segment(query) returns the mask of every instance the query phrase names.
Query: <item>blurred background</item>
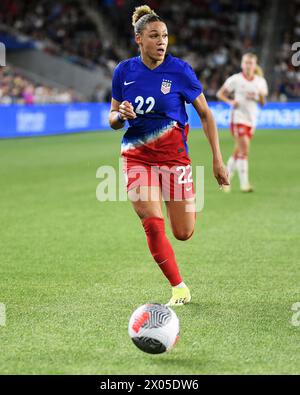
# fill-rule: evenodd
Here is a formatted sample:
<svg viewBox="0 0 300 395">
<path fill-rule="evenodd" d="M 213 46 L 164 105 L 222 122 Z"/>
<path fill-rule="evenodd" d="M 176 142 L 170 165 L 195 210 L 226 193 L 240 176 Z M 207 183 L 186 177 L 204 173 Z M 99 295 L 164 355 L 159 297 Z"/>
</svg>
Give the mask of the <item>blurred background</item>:
<svg viewBox="0 0 300 395">
<path fill-rule="evenodd" d="M 25 104 L 109 102 L 111 97 L 111 79 L 114 68 L 121 60 L 138 54 L 131 24 L 131 17 L 134 7 L 146 3 L 167 21 L 169 32 L 169 52 L 187 61 L 192 65 L 204 87 L 205 94 L 208 100 L 215 101 L 217 91 L 228 76 L 240 70 L 240 60 L 243 53 L 250 50 L 257 54 L 270 88 L 269 102 L 294 102 L 300 99 L 300 68 L 292 65 L 292 43 L 300 40 L 300 0 L 279 1 L 275 0 L 192 0 L 183 2 L 179 0 L 146 1 L 126 0 L 74 0 L 70 1 L 44 0 L 2 0 L 0 4 L 0 42 L 5 43 L 7 54 L 6 67 L 0 67 L 0 103 L 7 105 L 14 104 Z M 103 107 L 102 122 L 98 127 L 106 127 L 107 108 Z M 20 130 L 26 130 L 25 124 L 30 123 L 33 118 L 29 116 L 21 122 Z M 42 124 L 41 116 L 34 122 Z M 79 119 L 80 114 L 70 116 Z M 82 115 L 86 119 L 94 116 Z M 87 128 L 96 127 L 91 124 Z M 33 125 L 32 129 L 39 128 Z"/>
<path fill-rule="evenodd" d="M 110 100 L 110 82 L 113 69 L 120 60 L 137 55 L 137 47 L 135 43 L 131 23 L 131 15 L 135 6 L 147 3 L 153 8 L 167 21 L 170 36 L 169 51 L 175 56 L 182 57 L 193 66 L 204 86 L 207 98 L 215 100 L 216 92 L 227 77 L 239 70 L 241 55 L 247 51 L 253 51 L 258 54 L 261 64 L 265 71 L 271 90 L 270 100 L 293 100 L 300 97 L 300 74 L 291 63 L 291 42 L 300 41 L 300 1 L 218 0 L 195 0 L 183 2 L 179 0 L 148 1 L 114 0 L 77 1 L 33 0 L 2 0 L 0 5 L 1 41 L 5 43 L 8 51 L 7 60 L 9 67 L 1 70 L 1 102 L 6 104 L 13 103 L 26 103 L 65 102 L 82 100 L 101 101 Z M 54 69 L 46 66 L 50 59 Z M 93 84 L 88 82 L 93 78 Z"/>
</svg>

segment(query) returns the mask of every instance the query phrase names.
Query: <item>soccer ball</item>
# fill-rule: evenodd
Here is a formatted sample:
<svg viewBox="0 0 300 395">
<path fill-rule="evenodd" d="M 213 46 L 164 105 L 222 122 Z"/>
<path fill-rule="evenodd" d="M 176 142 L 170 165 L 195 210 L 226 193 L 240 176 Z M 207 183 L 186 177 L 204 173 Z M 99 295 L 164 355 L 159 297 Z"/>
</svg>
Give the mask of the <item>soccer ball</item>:
<svg viewBox="0 0 300 395">
<path fill-rule="evenodd" d="M 141 350 L 147 353 L 156 354 L 162 353 L 170 350 L 175 345 L 179 338 L 179 320 L 175 312 L 170 308 L 164 305 L 158 304 L 145 304 L 136 309 L 131 316 L 128 329 L 129 335 L 135 345 Z"/>
</svg>

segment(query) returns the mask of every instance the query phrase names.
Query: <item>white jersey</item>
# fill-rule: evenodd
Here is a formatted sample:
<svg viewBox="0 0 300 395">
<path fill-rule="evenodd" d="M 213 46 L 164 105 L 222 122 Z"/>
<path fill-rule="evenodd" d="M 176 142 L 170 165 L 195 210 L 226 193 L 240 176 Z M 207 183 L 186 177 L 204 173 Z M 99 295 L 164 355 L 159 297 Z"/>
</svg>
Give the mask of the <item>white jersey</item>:
<svg viewBox="0 0 300 395">
<path fill-rule="evenodd" d="M 265 78 L 255 75 L 253 79 L 249 80 L 245 77 L 243 73 L 239 73 L 233 75 L 226 80 L 224 84 L 225 89 L 230 93 L 234 94 L 234 98 L 238 103 L 238 107 L 233 109 L 232 110 L 231 118 L 231 122 L 235 124 L 243 124 L 248 126 L 255 127 L 256 126 L 258 106 L 257 105 L 257 101 L 259 98 L 259 94 L 266 96 L 268 95 L 268 87 Z"/>
</svg>

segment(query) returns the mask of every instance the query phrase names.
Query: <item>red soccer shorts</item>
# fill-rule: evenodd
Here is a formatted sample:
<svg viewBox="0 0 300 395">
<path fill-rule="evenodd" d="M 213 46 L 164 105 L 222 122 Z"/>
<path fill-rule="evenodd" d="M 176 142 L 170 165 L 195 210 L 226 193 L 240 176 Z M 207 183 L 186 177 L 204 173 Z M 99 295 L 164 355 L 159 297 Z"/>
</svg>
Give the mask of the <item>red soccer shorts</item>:
<svg viewBox="0 0 300 395">
<path fill-rule="evenodd" d="M 237 124 L 231 123 L 230 125 L 230 129 L 231 133 L 234 137 L 238 137 L 247 136 L 250 138 L 248 139 L 252 139 L 254 132 L 254 128 L 250 126 L 242 124 Z"/>
<path fill-rule="evenodd" d="M 158 165 L 152 165 L 148 163 L 137 161 L 133 159 L 123 158 L 123 170 L 127 191 L 136 189 L 137 193 L 139 189 L 136 188 L 143 186 L 153 186 L 160 187 L 165 201 L 172 200 L 180 201 L 181 200 L 193 198 L 195 194 L 194 191 L 194 186 L 192 176 L 192 168 L 189 162 L 182 164 L 175 161 L 165 163 Z"/>
</svg>

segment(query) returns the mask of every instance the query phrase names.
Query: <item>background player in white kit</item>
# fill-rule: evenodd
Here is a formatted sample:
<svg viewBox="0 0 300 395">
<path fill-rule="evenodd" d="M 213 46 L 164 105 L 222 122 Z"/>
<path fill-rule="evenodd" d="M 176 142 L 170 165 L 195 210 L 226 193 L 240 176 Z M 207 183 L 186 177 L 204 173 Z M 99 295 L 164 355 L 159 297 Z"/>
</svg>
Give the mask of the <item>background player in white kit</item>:
<svg viewBox="0 0 300 395">
<path fill-rule="evenodd" d="M 227 79 L 216 95 L 219 99 L 232 106 L 230 130 L 235 140 L 235 147 L 232 155 L 229 159 L 227 164 L 230 180 L 237 169 L 240 181 L 240 187 L 243 192 L 252 192 L 253 190 L 249 182 L 248 169 L 248 160 L 250 141 L 253 136 L 255 130 L 257 117 L 258 103 L 264 106 L 268 92 L 267 82 L 263 76 L 262 69 L 257 65 L 257 56 L 251 53 L 247 53 L 243 56 L 241 66 L 242 72 L 233 75 Z M 226 186 L 222 189 L 227 192 L 230 191 L 230 186 Z"/>
</svg>

